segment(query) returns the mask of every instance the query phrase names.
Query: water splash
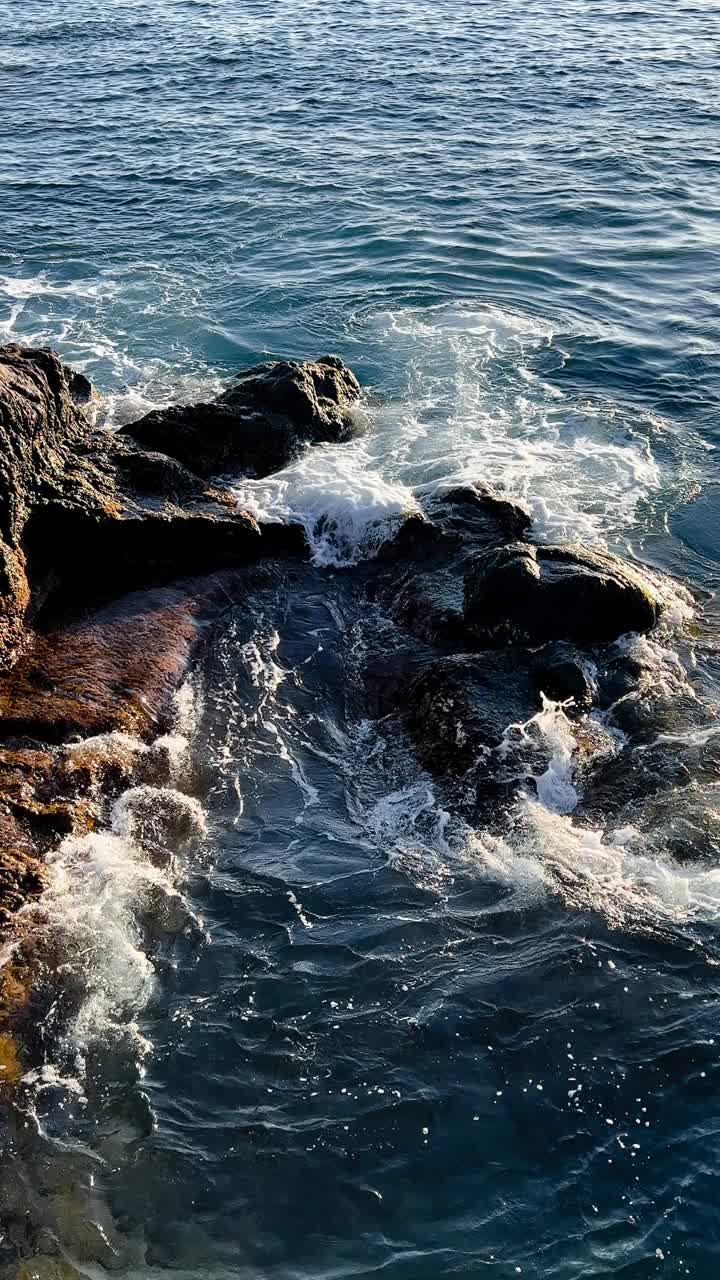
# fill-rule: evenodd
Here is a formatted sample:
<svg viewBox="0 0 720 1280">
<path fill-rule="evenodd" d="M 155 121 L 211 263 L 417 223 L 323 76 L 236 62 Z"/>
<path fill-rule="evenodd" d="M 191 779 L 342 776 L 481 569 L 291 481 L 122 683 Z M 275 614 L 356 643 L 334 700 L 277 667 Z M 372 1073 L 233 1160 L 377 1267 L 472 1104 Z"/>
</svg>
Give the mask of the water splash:
<svg viewBox="0 0 720 1280">
<path fill-rule="evenodd" d="M 377 411 L 373 452 L 384 478 L 413 486 L 468 482 L 480 478 L 508 493 L 525 498 L 533 514 L 535 535 L 548 540 L 600 543 L 636 526 L 643 503 L 661 488 L 663 477 L 649 445 L 654 433 L 649 420 L 645 431 L 635 412 L 631 423 L 616 405 L 575 398 L 532 372 L 526 365 L 555 341 L 555 327 L 540 317 L 495 306 L 466 304 L 425 308 L 406 308 L 378 315 L 374 322 L 388 349 L 388 362 L 398 364 L 399 395 L 393 404 Z"/>
</svg>

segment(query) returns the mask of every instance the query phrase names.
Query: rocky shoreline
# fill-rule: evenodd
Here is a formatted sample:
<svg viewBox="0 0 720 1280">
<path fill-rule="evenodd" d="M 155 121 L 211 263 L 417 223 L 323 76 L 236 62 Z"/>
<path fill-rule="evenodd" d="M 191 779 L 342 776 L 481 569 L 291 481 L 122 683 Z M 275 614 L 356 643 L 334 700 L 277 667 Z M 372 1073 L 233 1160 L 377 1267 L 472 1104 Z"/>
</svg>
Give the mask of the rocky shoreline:
<svg viewBox="0 0 720 1280">
<path fill-rule="evenodd" d="M 168 726 L 173 697 L 214 619 L 276 564 L 308 560 L 309 550 L 300 526 L 258 523 L 238 502 L 224 476 L 271 474 L 313 444 L 345 441 L 361 427 L 361 389 L 353 373 L 335 356 L 308 362 L 274 362 L 244 372 L 213 402 L 156 411 L 117 432 L 93 426 L 87 411 L 96 395 L 88 382 L 47 349 L 0 347 L 0 918 L 11 938 L 15 913 L 44 889 L 44 856 L 64 837 L 97 829 L 107 817 L 109 803 L 138 775 L 138 758 L 126 741 L 151 741 Z M 560 700 L 574 719 L 633 695 L 643 681 L 642 667 L 615 647 L 618 637 L 655 628 L 666 604 L 662 583 L 614 556 L 587 548 L 538 545 L 531 540 L 531 518 L 521 502 L 499 495 L 479 482 L 437 493 L 386 535 L 375 558 L 346 571 L 381 612 L 389 628 L 364 672 L 368 710 L 372 716 L 393 716 L 410 737 L 422 766 L 446 782 L 471 815 L 489 822 L 533 770 L 517 762 L 533 754 L 529 735 L 507 735 L 540 712 L 545 698 Z M 1 1012 L 8 1018 L 23 986 L 7 969 Z M 151 760 L 154 782 L 162 784 L 165 765 L 157 752 Z"/>
</svg>

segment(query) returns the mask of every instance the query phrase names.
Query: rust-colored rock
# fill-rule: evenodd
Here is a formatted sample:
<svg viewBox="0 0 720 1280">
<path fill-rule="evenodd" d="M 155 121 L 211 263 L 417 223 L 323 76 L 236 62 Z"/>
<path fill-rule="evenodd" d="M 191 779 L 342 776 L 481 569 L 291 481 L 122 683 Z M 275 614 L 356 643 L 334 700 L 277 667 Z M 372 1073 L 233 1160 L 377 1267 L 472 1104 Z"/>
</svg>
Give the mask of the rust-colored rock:
<svg viewBox="0 0 720 1280">
<path fill-rule="evenodd" d="M 240 510 L 231 488 L 207 481 L 222 460 L 232 461 L 239 442 L 238 422 L 250 420 L 262 437 L 266 470 L 305 442 L 341 438 L 351 429 L 350 410 L 360 392 L 354 376 L 333 356 L 314 363 L 277 362 L 242 374 L 219 399 L 217 412 L 232 428 L 224 437 L 204 431 L 201 408 L 193 411 L 192 449 L 179 447 L 180 436 L 172 430 L 147 450 L 138 441 L 152 433 L 150 422 L 122 434 L 94 428 L 84 410 L 96 396 L 87 378 L 63 365 L 56 352 L 11 345 L 0 348 L 0 921 L 42 890 L 42 853 L 65 834 L 85 832 L 102 820 L 106 796 L 129 782 L 138 752 L 120 750 L 120 742 L 138 742 L 158 732 L 166 719 L 171 693 L 181 680 L 209 617 L 227 602 L 234 578 L 217 572 L 270 556 L 304 555 L 306 542 L 297 530 L 269 529 L 266 538 L 253 517 Z M 109 750 L 91 749 L 103 734 L 126 735 Z M 187 412 L 169 410 L 159 417 L 167 424 Z M 186 578 L 193 571 L 212 574 L 201 582 Z"/>
</svg>

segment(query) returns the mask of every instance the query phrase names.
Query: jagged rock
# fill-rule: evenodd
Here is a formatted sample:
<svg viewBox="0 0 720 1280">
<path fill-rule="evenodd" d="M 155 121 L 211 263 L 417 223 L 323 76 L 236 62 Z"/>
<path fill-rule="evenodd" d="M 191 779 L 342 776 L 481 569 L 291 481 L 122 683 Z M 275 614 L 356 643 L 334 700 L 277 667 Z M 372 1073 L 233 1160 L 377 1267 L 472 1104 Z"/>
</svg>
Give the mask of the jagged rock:
<svg viewBox="0 0 720 1280">
<path fill-rule="evenodd" d="M 524 536 L 531 524 L 531 514 L 519 500 L 506 497 L 477 482 L 434 493 L 419 496 L 423 510 L 411 512 L 396 531 L 381 544 L 376 558 L 378 563 L 417 560 L 447 559 L 456 551 L 466 546 L 493 546 Z"/>
<path fill-rule="evenodd" d="M 467 565 L 465 573 L 465 618 L 475 642 L 491 648 L 509 645 L 540 645 L 551 640 L 570 639 L 579 644 L 590 645 L 611 642 L 626 632 L 646 632 L 657 622 L 662 605 L 655 591 L 636 569 L 607 553 L 580 547 L 537 546 L 527 543 L 515 543 L 481 553 Z"/>
<path fill-rule="evenodd" d="M 0 924 L 6 925 L 15 913 L 21 909 L 27 902 L 38 897 L 42 891 L 45 883 L 42 861 L 32 854 L 20 851 L 14 843 L 9 847 L 0 847 Z"/>
<path fill-rule="evenodd" d="M 210 484 L 174 455 L 141 449 L 131 437 L 93 428 L 83 409 L 95 396 L 88 379 L 64 366 L 54 352 L 12 345 L 0 349 L 0 743 L 0 914 L 16 909 L 43 885 L 38 855 L 63 834 L 87 832 L 99 818 L 104 796 L 128 781 L 134 765 L 126 750 L 86 750 L 82 758 L 68 744 L 119 731 L 124 743 L 142 740 L 161 729 L 171 693 L 182 678 L 209 619 L 226 606 L 237 578 L 226 573 L 116 598 L 140 584 L 162 584 L 192 572 L 246 564 L 261 557 L 303 555 L 307 549 L 303 529 L 269 525 L 265 539 L 256 521 L 240 509 L 232 490 Z M 267 365 L 240 378 L 221 400 L 235 427 L 243 413 L 270 424 L 270 430 L 295 430 L 295 441 L 343 435 L 360 388 L 338 359 L 328 358 L 313 365 Z"/>
<path fill-rule="evenodd" d="M 33 505 L 44 494 L 57 494 L 64 482 L 70 450 L 80 443 L 88 427 L 71 397 L 67 372 L 54 352 L 11 346 L 0 348 L 0 658 L 13 654 L 21 636 L 31 597 L 22 535 Z M 81 479 L 73 467 L 74 479 Z"/>
<path fill-rule="evenodd" d="M 159 452 L 143 451 L 133 447 L 122 438 L 112 437 L 108 443 L 108 459 L 112 464 L 124 490 L 157 498 L 166 498 L 176 503 L 192 498 L 197 498 L 207 492 L 207 483 L 175 459 Z"/>
<path fill-rule="evenodd" d="M 541 773 L 546 766 L 546 750 L 541 736 L 526 731 L 525 726 L 542 707 L 541 695 L 529 664 L 516 661 L 513 655 L 494 653 L 429 657 L 427 651 L 400 649 L 388 656 L 379 654 L 366 664 L 365 675 L 368 713 L 379 719 L 395 716 L 409 734 L 420 764 L 450 789 L 454 802 L 473 819 L 491 820 L 501 803 L 513 797 L 520 785 L 530 785 L 535 768 Z"/>
<path fill-rule="evenodd" d="M 201 476 L 232 472 L 264 476 L 285 465 L 307 444 L 349 439 L 355 428 L 355 410 L 361 390 L 353 373 L 336 356 L 326 356 L 314 362 L 288 361 L 262 364 L 241 374 L 229 388 L 212 402 L 154 411 L 122 430 L 144 448 L 169 454 Z"/>
<path fill-rule="evenodd" d="M 464 616 L 463 567 L 468 555 L 479 548 L 505 543 L 509 537 L 521 536 L 530 524 L 530 515 L 520 502 L 503 497 L 481 484 L 469 484 L 422 498 L 425 512 L 413 512 L 404 520 L 399 529 L 380 546 L 373 567 L 381 571 L 374 585 L 375 593 L 399 625 L 421 638 L 443 649 L 477 647 L 469 642 Z M 385 571 L 386 565 L 405 566 L 399 577 L 396 568 Z"/>
<path fill-rule="evenodd" d="M 445 559 L 457 549 L 457 539 L 450 536 L 424 514 L 412 511 L 402 522 L 380 545 L 375 556 L 375 564 L 380 565 Z"/>
<path fill-rule="evenodd" d="M 68 376 L 68 388 L 70 396 L 74 404 L 79 407 L 85 406 L 96 399 L 96 394 L 90 380 L 82 373 L 66 366 L 66 372 Z"/>
<path fill-rule="evenodd" d="M 36 574 L 59 576 L 71 598 L 108 598 L 144 583 L 161 583 L 183 574 L 247 563 L 262 554 L 262 531 L 252 516 L 214 501 L 191 501 L 182 506 L 168 501 L 157 507 L 127 499 L 111 508 L 85 511 L 59 504 L 48 504 L 33 516 L 24 542 Z"/>
<path fill-rule="evenodd" d="M 60 588 L 88 599 L 107 598 L 145 583 L 157 583 L 196 571 L 245 563 L 262 555 L 303 555 L 307 548 L 302 530 L 270 527 L 265 541 L 255 520 L 240 509 L 232 491 L 209 484 L 174 455 L 141 449 L 130 436 L 92 428 L 79 406 L 94 396 L 87 378 L 65 367 L 54 352 L 12 345 L 0 349 L 0 665 L 13 659 L 27 620 Z M 316 363 L 267 365 L 240 377 L 221 400 L 234 421 L 231 437 L 237 440 L 238 405 L 272 420 L 269 430 L 282 418 L 298 439 L 346 430 L 350 406 L 359 391 L 355 377 L 334 357 Z"/>
<path fill-rule="evenodd" d="M 529 510 L 519 499 L 510 498 L 494 491 L 490 487 L 479 482 L 474 482 L 431 494 L 424 499 L 424 506 L 432 522 L 446 533 L 454 535 L 462 541 L 477 544 L 495 545 L 523 537 L 530 528 L 532 520 Z"/>
</svg>

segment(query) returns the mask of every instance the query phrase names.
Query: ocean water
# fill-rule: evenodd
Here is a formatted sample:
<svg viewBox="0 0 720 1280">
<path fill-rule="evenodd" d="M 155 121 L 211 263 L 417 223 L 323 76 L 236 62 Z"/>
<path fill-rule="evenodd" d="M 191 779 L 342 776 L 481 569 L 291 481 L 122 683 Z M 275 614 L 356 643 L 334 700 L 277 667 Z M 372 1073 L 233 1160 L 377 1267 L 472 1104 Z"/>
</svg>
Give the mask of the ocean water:
<svg viewBox="0 0 720 1280">
<path fill-rule="evenodd" d="M 1 1097 L 0 1270 L 21 1280 L 115 1275 L 250 1280 L 424 1280 L 443 1275 L 544 1278 L 717 1276 L 720 1265 L 720 832 L 716 727 L 720 492 L 715 463 L 720 407 L 720 162 L 717 154 L 720 3 L 616 0 L 435 0 L 244 0 L 0 1 L 0 340 L 53 345 L 100 388 L 107 425 L 130 421 L 153 406 L 202 397 L 258 358 L 339 352 L 367 387 L 366 431 L 349 446 L 320 448 L 266 482 L 235 481 L 241 501 L 267 517 L 302 522 L 312 542 L 313 566 L 277 576 L 229 611 L 178 698 L 171 786 L 134 788 L 118 801 L 108 830 L 60 846 L 45 897 L 26 922 L 41 966 L 41 1011 L 21 1084 Z M 686 769 L 691 787 L 661 792 L 638 827 L 620 809 L 583 821 L 582 747 L 561 708 L 549 704 L 521 731 L 543 756 L 504 832 L 468 828 L 392 728 L 365 719 L 357 672 L 381 628 L 341 569 L 371 554 L 379 526 L 413 509 L 424 490 L 478 477 L 530 501 L 538 539 L 595 542 L 638 557 L 690 586 L 661 635 L 634 644 L 670 711 L 653 741 Z M 692 856 L 678 862 L 666 837 L 681 824 Z"/>
</svg>

